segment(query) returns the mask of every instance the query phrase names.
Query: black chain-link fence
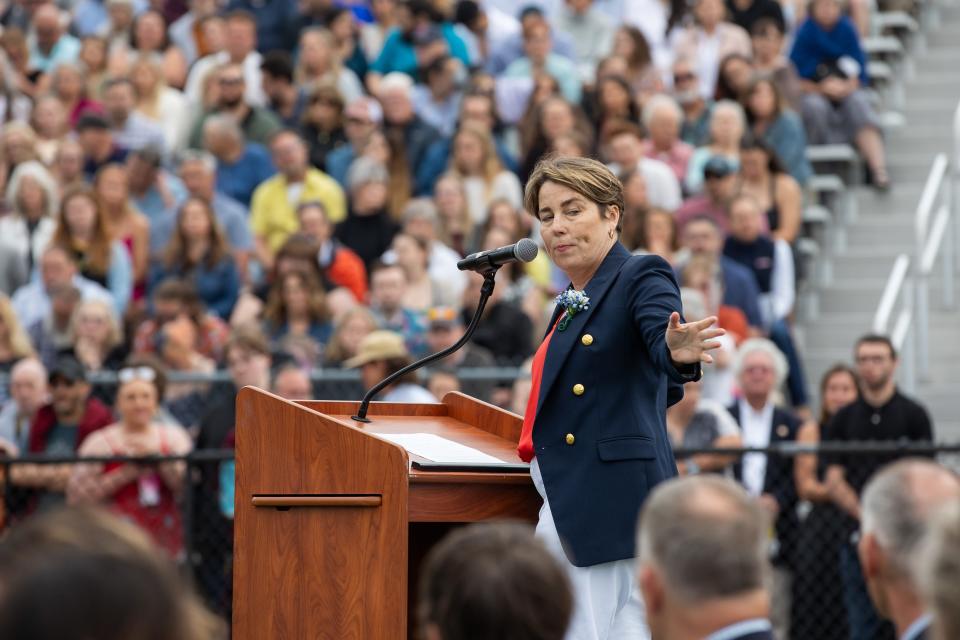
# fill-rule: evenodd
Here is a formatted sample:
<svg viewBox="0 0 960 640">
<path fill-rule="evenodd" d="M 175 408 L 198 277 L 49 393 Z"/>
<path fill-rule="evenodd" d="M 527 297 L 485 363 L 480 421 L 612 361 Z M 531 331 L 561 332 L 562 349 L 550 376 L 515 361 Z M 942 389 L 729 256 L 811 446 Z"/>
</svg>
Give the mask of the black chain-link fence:
<svg viewBox="0 0 960 640">
<path fill-rule="evenodd" d="M 829 463 L 849 467 L 852 475 L 860 475 L 895 459 L 911 456 L 933 457 L 947 467 L 960 472 L 960 445 L 923 445 L 900 443 L 828 443 L 816 448 L 789 444 L 761 449 L 677 449 L 678 460 L 705 455 L 723 455 L 733 462 L 720 472 L 740 480 L 756 494 L 769 494 L 777 504 L 771 534 L 771 559 L 775 568 L 773 585 L 773 615 L 780 639 L 819 640 L 893 637 L 890 629 L 865 628 L 871 620 L 869 599 L 863 587 L 856 558 L 857 520 L 828 498 L 825 470 Z M 0 460 L 3 501 L 0 507 L 0 532 L 37 513 L 64 503 L 96 502 L 109 505 L 115 512 L 141 526 L 182 568 L 214 611 L 230 620 L 232 579 L 234 451 L 228 450 L 201 450 L 182 457 L 122 458 L 28 457 Z M 807 466 L 817 484 L 804 483 L 798 492 L 797 467 Z"/>
</svg>

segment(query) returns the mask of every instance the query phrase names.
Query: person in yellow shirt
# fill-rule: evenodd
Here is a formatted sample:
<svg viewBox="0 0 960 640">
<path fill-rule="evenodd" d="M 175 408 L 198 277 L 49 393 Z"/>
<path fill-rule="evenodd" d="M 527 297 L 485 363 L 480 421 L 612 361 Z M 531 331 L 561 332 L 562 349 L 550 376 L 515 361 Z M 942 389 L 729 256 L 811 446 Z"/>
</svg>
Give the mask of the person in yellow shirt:
<svg viewBox="0 0 960 640">
<path fill-rule="evenodd" d="M 254 192 L 251 202 L 251 227 L 255 237 L 257 257 L 265 270 L 272 266 L 274 254 L 288 237 L 300 228 L 296 212 L 298 205 L 303 202 L 318 201 L 324 205 L 331 223 L 336 224 L 346 217 L 347 206 L 344 192 L 335 180 L 323 172 L 309 165 L 307 147 L 296 131 L 284 130 L 274 135 L 269 144 L 273 161 L 278 170 L 276 175 L 260 184 Z"/>
</svg>

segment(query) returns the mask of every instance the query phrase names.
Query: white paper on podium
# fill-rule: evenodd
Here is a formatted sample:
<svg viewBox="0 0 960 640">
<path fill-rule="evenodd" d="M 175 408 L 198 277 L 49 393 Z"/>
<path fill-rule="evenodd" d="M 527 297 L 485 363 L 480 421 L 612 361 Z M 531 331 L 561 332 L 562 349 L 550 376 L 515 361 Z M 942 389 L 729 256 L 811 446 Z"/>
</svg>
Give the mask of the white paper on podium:
<svg viewBox="0 0 960 640">
<path fill-rule="evenodd" d="M 437 463 L 460 464 L 504 464 L 505 461 L 454 441 L 433 434 L 423 433 L 408 433 L 404 434 L 378 433 L 376 436 L 403 447 L 410 453 Z"/>
</svg>

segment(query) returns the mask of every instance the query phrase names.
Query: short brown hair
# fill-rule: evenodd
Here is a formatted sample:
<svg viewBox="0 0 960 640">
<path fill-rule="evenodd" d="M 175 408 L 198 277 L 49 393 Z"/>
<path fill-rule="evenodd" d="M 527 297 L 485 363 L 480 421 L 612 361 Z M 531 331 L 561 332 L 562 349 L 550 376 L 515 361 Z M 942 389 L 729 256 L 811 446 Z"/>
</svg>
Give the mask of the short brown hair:
<svg viewBox="0 0 960 640">
<path fill-rule="evenodd" d="M 857 339 L 854 350 L 855 356 L 862 344 L 883 344 L 888 347 L 892 360 L 897 360 L 898 356 L 897 351 L 890 337 L 879 334 L 867 334 Z"/>
<path fill-rule="evenodd" d="M 477 523 L 457 530 L 448 536 L 433 549 L 425 562 L 419 593 L 419 622 L 421 630 L 435 624 L 444 640 L 484 640 L 490 638 L 510 638 L 516 640 L 562 640 L 571 617 L 573 601 L 571 588 L 566 574 L 558 562 L 534 535 L 531 527 L 521 523 Z"/>
<path fill-rule="evenodd" d="M 245 325 L 235 329 L 226 343 L 223 351 L 225 359 L 233 349 L 241 349 L 253 353 L 267 356 L 271 356 L 269 341 L 257 325 Z"/>
<path fill-rule="evenodd" d="M 552 182 L 568 187 L 600 206 L 600 217 L 606 217 L 609 206 L 617 206 L 620 215 L 616 227 L 618 234 L 622 229 L 625 205 L 622 184 L 615 174 L 601 162 L 590 158 L 570 157 L 562 157 L 551 155 L 539 161 L 527 182 L 524 197 L 524 206 L 529 213 L 539 219 L 539 193 L 545 183 Z"/>
</svg>

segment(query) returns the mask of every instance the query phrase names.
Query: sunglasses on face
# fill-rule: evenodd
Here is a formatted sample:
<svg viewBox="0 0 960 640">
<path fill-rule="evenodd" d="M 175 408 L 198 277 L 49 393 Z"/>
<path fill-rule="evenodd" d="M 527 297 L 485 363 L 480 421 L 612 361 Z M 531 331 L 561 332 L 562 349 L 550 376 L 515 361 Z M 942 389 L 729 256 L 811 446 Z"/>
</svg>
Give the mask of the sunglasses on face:
<svg viewBox="0 0 960 640">
<path fill-rule="evenodd" d="M 118 371 L 118 381 L 123 384 L 137 380 L 149 382 L 154 382 L 156 378 L 156 374 L 155 370 L 149 367 L 128 367 Z"/>
</svg>

